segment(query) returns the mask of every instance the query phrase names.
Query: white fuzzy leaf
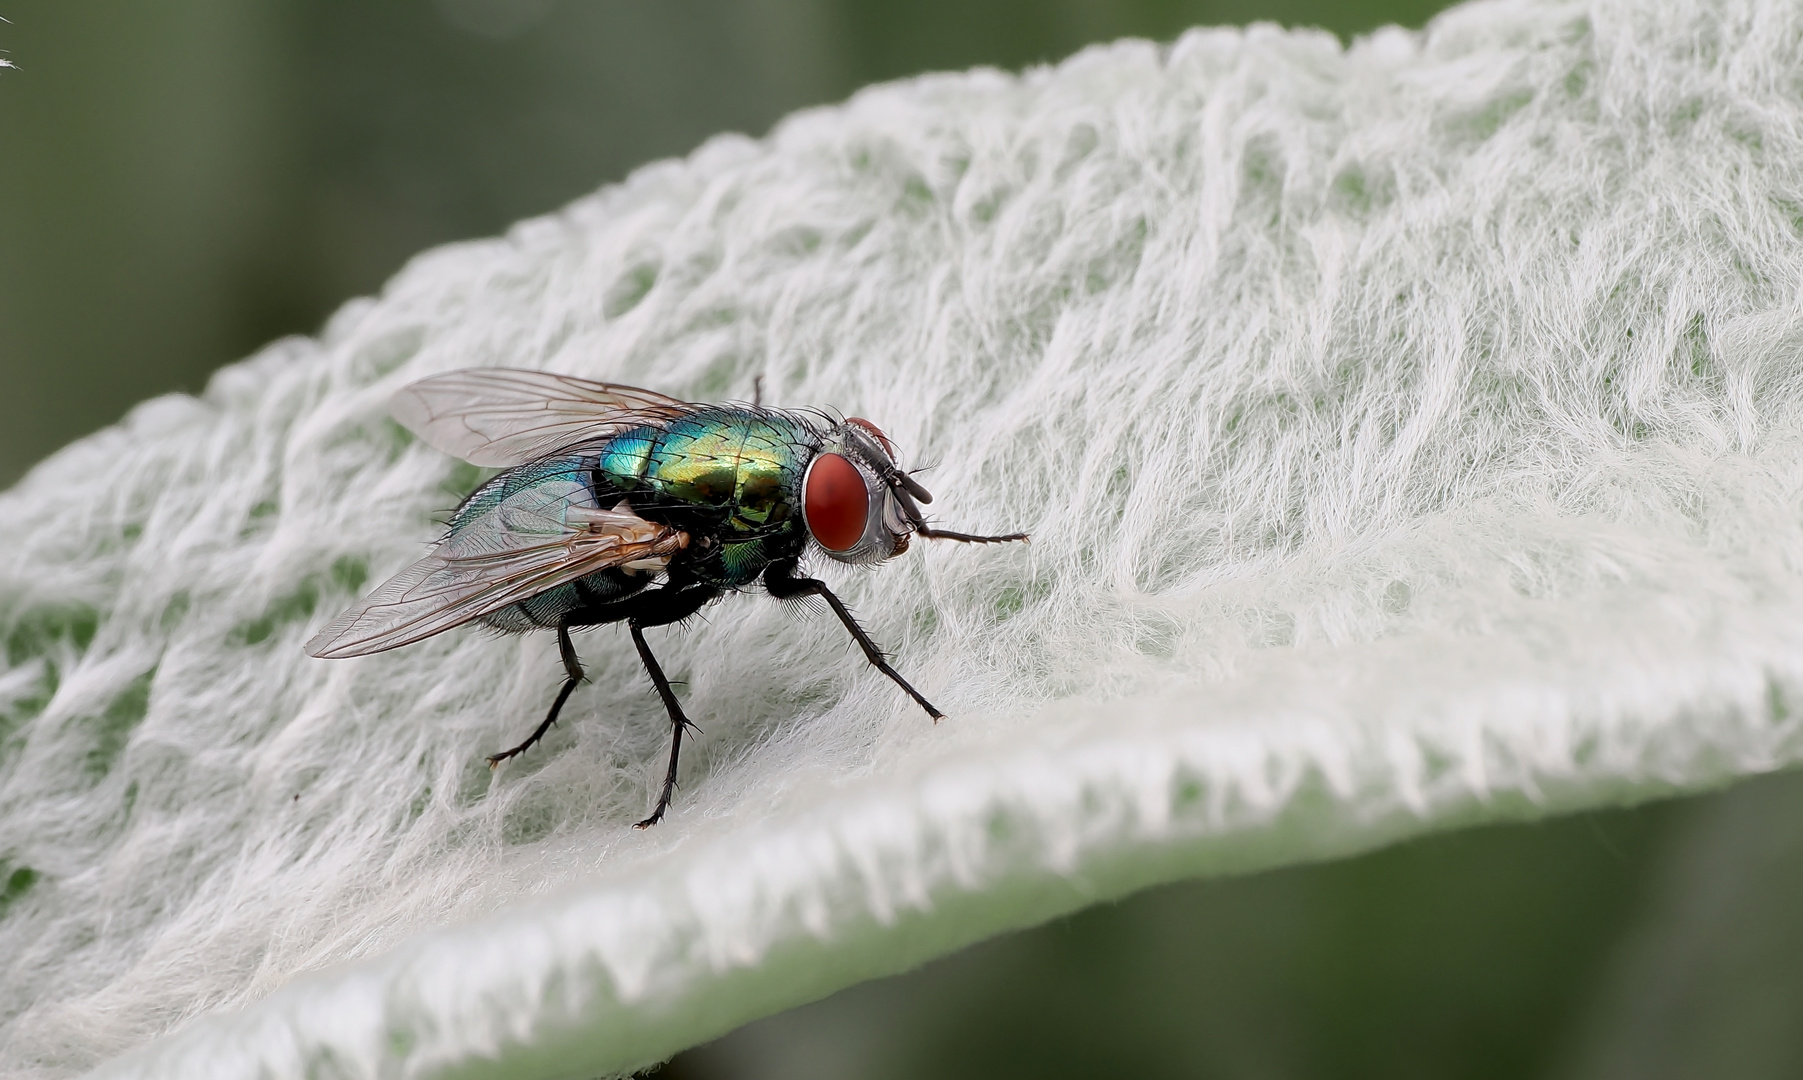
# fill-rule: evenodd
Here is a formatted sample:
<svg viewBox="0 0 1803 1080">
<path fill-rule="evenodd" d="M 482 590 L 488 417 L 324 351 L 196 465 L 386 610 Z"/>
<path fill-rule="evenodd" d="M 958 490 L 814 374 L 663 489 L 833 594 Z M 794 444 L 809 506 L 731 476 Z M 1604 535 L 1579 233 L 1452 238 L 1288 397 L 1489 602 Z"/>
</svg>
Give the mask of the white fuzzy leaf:
<svg viewBox="0 0 1803 1080">
<path fill-rule="evenodd" d="M 1336 856 L 1425 831 L 1697 790 L 1797 761 L 1803 670 L 1803 55 L 1803 8 L 1787 3 L 1596 2 L 1467 6 L 1416 35 L 1388 30 L 1343 50 L 1330 36 L 1263 27 L 1101 48 L 1017 79 L 983 72 L 896 83 L 788 121 L 764 142 L 725 137 L 495 241 L 428 252 L 374 300 L 347 305 L 318 340 L 284 342 L 220 374 L 200 399 L 164 398 L 51 459 L 0 500 L 0 957 L 0 1071 L 61 1078 L 103 1063 L 105 1076 L 574 1076 L 630 1071 L 771 1011 L 1154 882 Z M 492 775 L 483 761 L 536 724 L 560 679 L 554 643 L 457 630 L 379 657 L 317 661 L 300 646 L 362 590 L 415 559 L 476 474 L 407 437 L 383 412 L 395 388 L 438 371 L 497 365 L 541 368 L 702 401 L 750 397 L 871 417 L 922 472 L 946 528 L 1033 533 L 1030 547 L 925 543 L 873 573 L 824 572 L 947 719 L 935 726 L 851 647 L 834 620 L 743 594 L 650 639 L 700 726 L 670 818 L 636 833 L 660 780 L 668 725 L 625 636 L 605 628 L 577 639 L 591 675 L 545 743 Z M 631 310 L 604 315 L 603 296 L 655 267 Z"/>
</svg>

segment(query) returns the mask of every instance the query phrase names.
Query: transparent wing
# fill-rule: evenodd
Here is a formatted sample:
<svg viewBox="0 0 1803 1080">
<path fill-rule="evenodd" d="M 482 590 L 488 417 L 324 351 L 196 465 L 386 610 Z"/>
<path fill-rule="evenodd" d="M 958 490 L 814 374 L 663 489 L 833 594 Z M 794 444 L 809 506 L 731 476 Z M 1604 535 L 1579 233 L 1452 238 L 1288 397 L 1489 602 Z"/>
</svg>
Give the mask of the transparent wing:
<svg viewBox="0 0 1803 1080">
<path fill-rule="evenodd" d="M 557 500 L 530 489 L 510 498 L 440 542 L 432 553 L 394 576 L 326 626 L 305 645 L 306 652 L 320 658 L 343 658 L 388 650 L 418 641 L 597 571 L 618 565 L 653 571 L 688 544 L 688 534 L 645 521 L 629 510 L 602 510 Z"/>
<path fill-rule="evenodd" d="M 663 423 L 692 411 L 694 406 L 652 391 L 538 371 L 494 368 L 461 370 L 427 378 L 400 389 L 391 400 L 390 411 L 397 420 L 435 448 L 477 465 L 504 467 L 523 463 L 642 422 Z"/>
</svg>

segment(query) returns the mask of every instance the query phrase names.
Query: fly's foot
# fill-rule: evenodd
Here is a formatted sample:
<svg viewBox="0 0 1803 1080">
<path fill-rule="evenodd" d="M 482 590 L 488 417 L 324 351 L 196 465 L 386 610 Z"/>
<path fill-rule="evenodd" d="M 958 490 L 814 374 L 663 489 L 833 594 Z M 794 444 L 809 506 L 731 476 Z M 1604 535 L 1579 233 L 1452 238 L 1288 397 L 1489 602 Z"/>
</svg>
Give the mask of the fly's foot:
<svg viewBox="0 0 1803 1080">
<path fill-rule="evenodd" d="M 633 824 L 633 829 L 643 830 L 659 823 L 667 811 L 673 792 L 674 784 L 663 792 L 658 804 L 650 816 Z"/>
<path fill-rule="evenodd" d="M 496 753 L 488 756 L 486 760 L 491 772 L 502 763 L 522 753 L 527 747 L 519 746 L 506 751 Z"/>
<path fill-rule="evenodd" d="M 510 749 L 491 755 L 486 759 L 491 770 L 495 769 L 498 765 L 523 753 L 539 741 L 554 721 L 548 721 L 520 744 Z"/>
</svg>

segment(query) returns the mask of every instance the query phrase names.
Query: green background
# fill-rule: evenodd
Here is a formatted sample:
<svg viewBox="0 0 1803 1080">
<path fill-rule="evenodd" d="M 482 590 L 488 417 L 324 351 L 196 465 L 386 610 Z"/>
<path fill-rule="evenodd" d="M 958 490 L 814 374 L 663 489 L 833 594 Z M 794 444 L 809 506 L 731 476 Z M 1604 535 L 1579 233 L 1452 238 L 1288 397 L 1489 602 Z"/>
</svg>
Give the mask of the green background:
<svg viewBox="0 0 1803 1080">
<path fill-rule="evenodd" d="M 0 483 L 155 393 L 199 389 L 211 370 L 282 334 L 311 332 L 342 299 L 374 290 L 412 254 L 436 243 L 493 233 L 726 129 L 759 134 L 789 110 L 837 100 L 869 81 L 982 64 L 1018 68 L 1124 35 L 1169 39 L 1190 25 L 1272 20 L 1353 35 L 1389 21 L 1419 26 L 1439 3 L 1338 4 L 1307 0 L 923 0 L 913 3 L 780 0 L 10 0 L 0 46 L 19 68 L 0 75 Z M 941 1077 L 1796 1077 L 1803 1063 L 1803 782 L 1781 775 L 1711 796 L 1531 825 L 1465 831 L 1338 863 L 1154 890 L 756 1024 L 674 1060 L 663 1075 L 682 1078 Z"/>
</svg>

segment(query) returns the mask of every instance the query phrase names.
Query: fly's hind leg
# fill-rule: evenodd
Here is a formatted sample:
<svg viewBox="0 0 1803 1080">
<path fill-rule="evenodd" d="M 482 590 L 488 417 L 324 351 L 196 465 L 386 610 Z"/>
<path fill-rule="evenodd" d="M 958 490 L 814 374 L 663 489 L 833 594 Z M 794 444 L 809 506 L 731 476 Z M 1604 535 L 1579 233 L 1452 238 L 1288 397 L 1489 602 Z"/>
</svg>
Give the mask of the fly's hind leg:
<svg viewBox="0 0 1803 1080">
<path fill-rule="evenodd" d="M 570 636 L 570 624 L 567 617 L 559 622 L 557 629 L 558 646 L 567 677 L 545 718 L 528 738 L 513 748 L 490 756 L 486 759 L 491 769 L 525 751 L 538 742 L 555 723 L 562 708 L 574 690 L 586 677 Z"/>
</svg>

